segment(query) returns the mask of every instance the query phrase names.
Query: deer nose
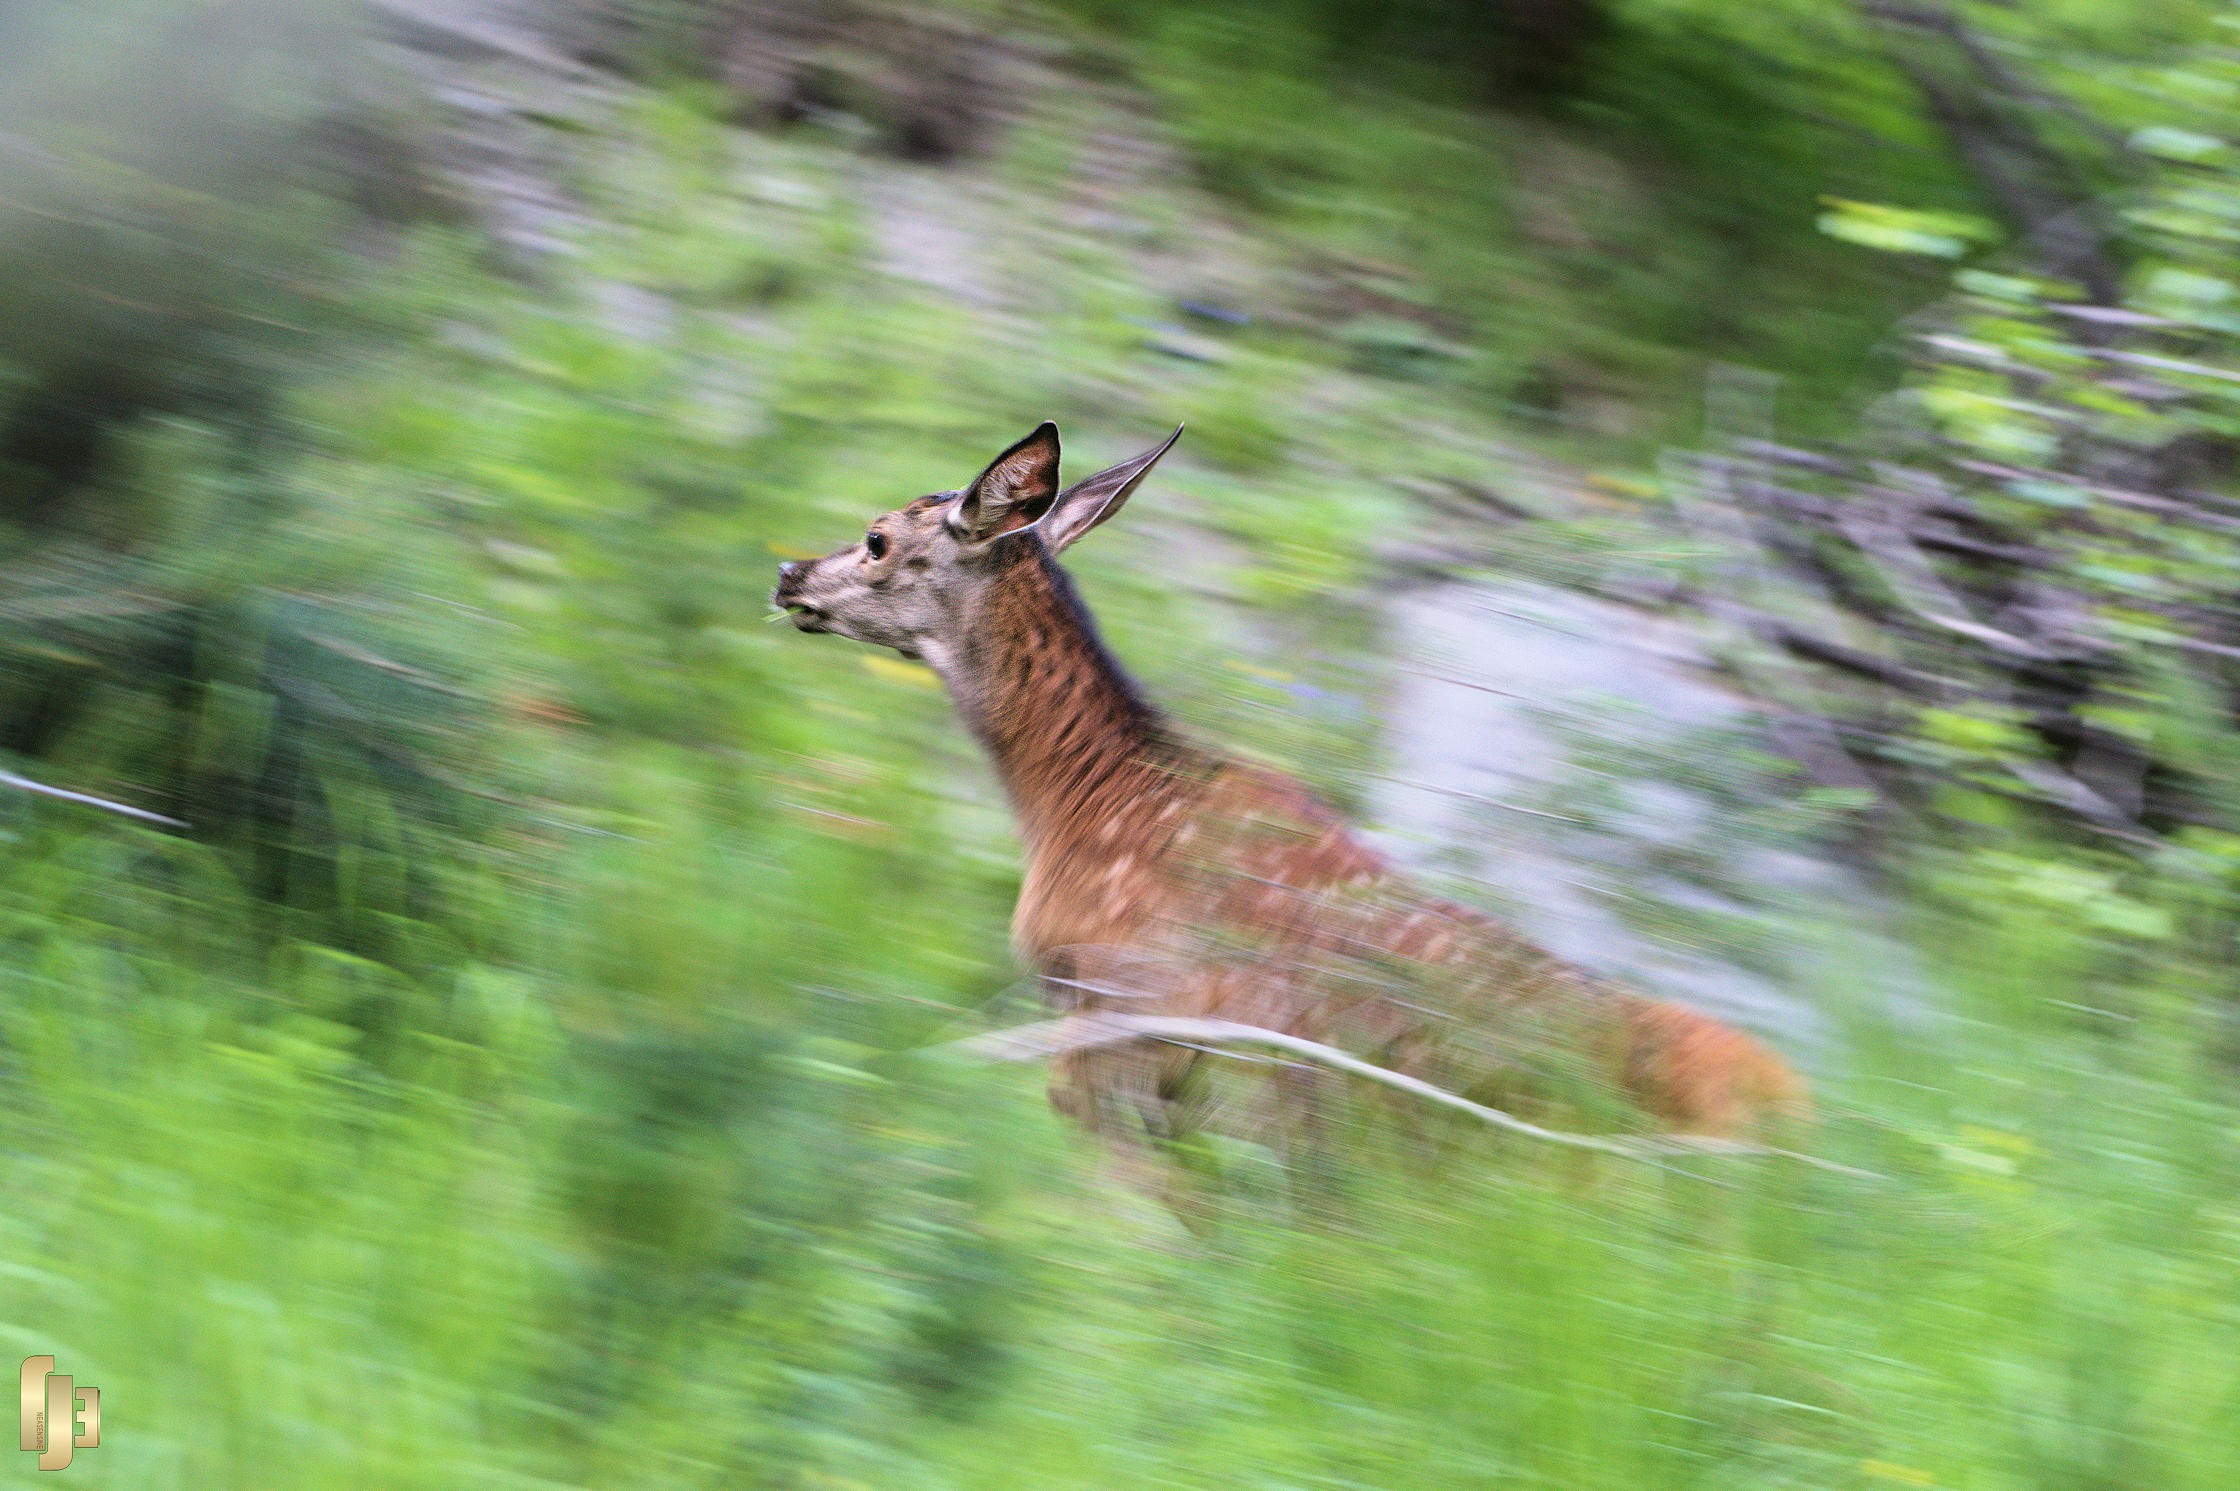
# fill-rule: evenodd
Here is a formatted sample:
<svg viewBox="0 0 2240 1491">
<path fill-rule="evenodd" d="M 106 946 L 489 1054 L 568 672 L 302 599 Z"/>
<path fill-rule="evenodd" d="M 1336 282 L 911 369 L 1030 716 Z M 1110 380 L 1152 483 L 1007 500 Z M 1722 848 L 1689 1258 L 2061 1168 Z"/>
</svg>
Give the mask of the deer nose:
<svg viewBox="0 0 2240 1491">
<path fill-rule="evenodd" d="M 797 561 L 784 561 L 778 567 L 778 582 L 771 594 L 770 601 L 773 606 L 784 607 L 791 605 L 790 597 L 798 588 L 807 566 Z"/>
</svg>

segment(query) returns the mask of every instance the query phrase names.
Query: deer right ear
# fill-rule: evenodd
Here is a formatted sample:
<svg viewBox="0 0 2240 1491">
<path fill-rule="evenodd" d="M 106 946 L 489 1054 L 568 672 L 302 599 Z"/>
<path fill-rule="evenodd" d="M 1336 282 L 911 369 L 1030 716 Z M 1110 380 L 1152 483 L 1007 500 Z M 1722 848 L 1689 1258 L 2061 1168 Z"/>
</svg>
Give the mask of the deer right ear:
<svg viewBox="0 0 2240 1491">
<path fill-rule="evenodd" d="M 1029 526 L 1045 514 L 1057 496 L 1060 455 L 1059 433 L 1054 423 L 1046 421 L 995 459 L 960 495 L 948 514 L 948 523 L 961 540 L 977 543 Z"/>
<path fill-rule="evenodd" d="M 1118 512 L 1159 459 L 1178 441 L 1184 429 L 1180 425 L 1163 443 L 1117 465 L 1074 484 L 1058 497 L 1048 518 L 1041 524 L 1044 537 L 1053 553 L 1061 552 L 1082 536 Z"/>
</svg>

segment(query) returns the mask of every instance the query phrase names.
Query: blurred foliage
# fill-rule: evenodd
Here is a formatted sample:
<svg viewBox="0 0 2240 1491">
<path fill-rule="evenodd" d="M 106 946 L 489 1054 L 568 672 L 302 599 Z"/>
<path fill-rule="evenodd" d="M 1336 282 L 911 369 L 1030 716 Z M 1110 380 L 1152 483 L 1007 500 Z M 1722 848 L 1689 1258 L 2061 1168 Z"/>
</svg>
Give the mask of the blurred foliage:
<svg viewBox="0 0 2240 1491">
<path fill-rule="evenodd" d="M 1373 590 L 1419 515 L 1389 478 L 1483 473 L 1490 402 L 1620 454 L 1676 415 L 1705 347 L 1764 356 L 1820 399 L 1932 273 L 1816 234 L 1821 198 L 1973 211 L 1906 98 L 1845 25 L 1781 6 L 1622 5 L 1522 106 L 1488 112 L 1483 55 L 1431 67 L 1432 7 L 1169 8 L 1036 17 L 1067 67 L 1133 70 L 1213 195 L 1148 195 L 1118 240 L 1063 225 L 1112 121 L 1084 96 L 1017 122 L 966 182 L 997 223 L 974 263 L 1019 295 L 1000 310 L 892 272 L 903 169 L 869 162 L 842 121 L 745 135 L 704 79 L 623 94 L 576 145 L 569 249 L 524 271 L 451 213 L 367 214 L 302 141 L 330 98 L 263 49 L 286 6 L 140 6 L 0 11 L 11 58 L 52 58 L 72 14 L 73 102 L 0 107 L 54 171 L 0 206 L 0 397 L 13 430 L 0 482 L 0 764 L 177 814 L 176 834 L 9 791 L 0 816 L 0 1331 L 104 1390 L 105 1438 L 70 1474 L 113 1486 L 930 1486 L 2229 1487 L 2240 1259 L 2226 905 L 2197 856 L 2116 864 L 2028 823 L 1905 846 L 1948 1007 L 1916 1027 L 1847 998 L 1843 967 L 1814 992 L 1848 1039 L 1819 1142 L 1874 1182 L 1771 1167 L 1619 1171 L 1439 1134 L 1447 1164 L 1365 1116 L 1332 1215 L 1299 1204 L 1273 1156 L 1233 1143 L 1216 1234 L 1190 1241 L 1046 1111 L 1031 1075 L 963 1067 L 936 1052 L 1010 981 L 1002 940 L 1017 867 L 1000 805 L 924 672 L 762 625 L 771 566 L 851 537 L 867 514 L 963 477 L 1006 436 L 1055 411 L 1080 462 L 1186 417 L 1204 431 L 1078 565 L 1116 646 L 1192 724 L 1354 796 L 1376 748 Z M 2107 114 L 2172 166 L 2140 204 L 2139 290 L 2191 362 L 2219 357 L 2227 126 L 2212 73 L 2186 109 L 2124 92 L 2125 56 L 2178 35 L 2184 7 L 2140 6 L 2135 34 L 2083 4 L 1997 19 L 2065 56 L 2106 55 Z M 1136 259 L 1212 260 L 1238 220 L 1310 279 L 1312 315 L 1261 313 L 1178 338 Z M 2099 407 L 2037 285 L 1973 265 L 1976 329 L 2118 439 L 2173 411 Z M 2043 503 L 2042 533 L 2116 605 L 2145 580 L 2209 594 L 2222 549 L 2116 555 Z M 1926 374 L 1951 436 L 2020 449 L 2047 422 L 1957 364 Z M 2228 712 L 2174 686 L 2138 727 L 2186 737 L 2220 783 Z M 104 103 L 211 66 L 174 128 Z M 1581 568 L 1607 568 L 1615 528 L 1549 527 Z M 1916 732 L 1958 750 L 2004 724 L 1961 714 Z M 152 151 L 229 140 L 204 176 Z M 1621 412 L 1599 437 L 1578 412 L 1589 391 Z"/>
<path fill-rule="evenodd" d="M 2026 261 L 1959 270 L 1952 299 L 1915 322 L 1911 373 L 1840 459 L 1775 454 L 1750 487 L 1794 566 L 1873 626 L 1899 690 L 1823 702 L 1910 791 L 1915 807 L 1999 841 L 2028 819 L 2060 818 L 2079 840 L 2066 854 L 2226 881 L 2240 815 L 2231 659 L 2240 655 L 2240 505 L 2233 492 L 2240 469 L 2240 325 L 2230 254 L 2240 228 L 2240 167 L 2228 142 L 2240 131 L 2240 70 L 2217 44 L 2138 84 L 2140 121 L 2128 138 L 2143 179 L 2119 198 L 2117 241 L 2127 273 L 2118 304 L 2094 304 L 2078 286 Z M 2172 936 L 2171 917 L 2117 890 L 2117 870 L 2079 865 L 1995 852 L 1985 861 L 2047 902 L 2151 940 Z M 1841 203 L 1829 231 L 1882 249 L 1947 256 L 1952 240 L 1910 216 Z"/>
<path fill-rule="evenodd" d="M 1863 26 L 1839 8 L 1649 0 L 1589 8 L 1604 14 L 1563 86 L 1521 111 L 1475 111 L 1491 59 L 1524 45 L 1493 19 L 1511 7 L 1485 3 L 1358 4 L 1295 0 L 1277 5 L 1083 5 L 1129 40 L 1132 74 L 1158 96 L 1206 186 L 1271 232 L 1335 260 L 1342 302 L 1372 313 L 1355 331 L 1371 363 L 1407 359 L 1460 333 L 1486 355 L 1435 367 L 1554 430 L 1657 439 L 1687 429 L 1705 353 L 1767 366 L 1801 382 L 1800 414 L 1814 419 L 1839 406 L 1887 325 L 1934 287 L 1915 266 L 1846 253 L 1812 230 L 1822 195 L 1953 210 L 1971 206 L 1968 191 L 1908 88 L 1883 62 Z"/>
<path fill-rule="evenodd" d="M 303 281 L 344 218 L 332 159 L 305 146 L 344 97 L 325 63 L 351 36 L 342 0 L 129 0 L 93 8 L 29 0 L 0 19 L 0 281 L 0 344 L 7 346 L 8 385 L 0 388 L 0 459 L 65 467 L 75 445 L 82 468 L 107 429 L 143 409 L 196 400 L 239 409 L 250 404 L 290 323 L 301 313 Z M 11 469 L 9 500 L 18 508 L 37 497 Z"/>
</svg>

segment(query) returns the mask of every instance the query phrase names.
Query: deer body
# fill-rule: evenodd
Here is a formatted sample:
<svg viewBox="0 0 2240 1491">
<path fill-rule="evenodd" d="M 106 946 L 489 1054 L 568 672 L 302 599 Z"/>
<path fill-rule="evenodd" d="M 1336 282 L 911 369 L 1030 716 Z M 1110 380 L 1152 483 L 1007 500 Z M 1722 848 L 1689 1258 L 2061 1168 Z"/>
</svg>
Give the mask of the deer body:
<svg viewBox="0 0 2240 1491">
<path fill-rule="evenodd" d="M 1726 1135 L 1803 1099 L 1796 1076 L 1758 1042 L 1700 1013 L 1626 992 L 1548 954 L 1491 917 L 1420 891 L 1300 782 L 1187 742 L 1140 695 L 1108 653 L 1054 556 L 1116 510 L 1169 445 L 1059 492 L 1056 429 L 1044 424 L 961 492 L 931 495 L 877 521 L 862 543 L 806 565 L 785 565 L 774 598 L 805 631 L 832 631 L 889 646 L 931 664 L 994 763 L 1020 824 L 1027 866 L 1011 929 L 1014 948 L 1060 1007 L 1228 1019 L 1340 1046 L 1463 1092 L 1506 1100 L 1615 1090 L 1669 1128 Z M 1061 1055 L 1052 1074 L 1052 1101 L 1090 1126 L 1117 1131 L 1137 1121 L 1167 1137 L 1188 1127 L 1196 1051 L 1147 1043 Z M 1310 1097 L 1293 1077 L 1289 1115 L 1312 1123 Z"/>
</svg>

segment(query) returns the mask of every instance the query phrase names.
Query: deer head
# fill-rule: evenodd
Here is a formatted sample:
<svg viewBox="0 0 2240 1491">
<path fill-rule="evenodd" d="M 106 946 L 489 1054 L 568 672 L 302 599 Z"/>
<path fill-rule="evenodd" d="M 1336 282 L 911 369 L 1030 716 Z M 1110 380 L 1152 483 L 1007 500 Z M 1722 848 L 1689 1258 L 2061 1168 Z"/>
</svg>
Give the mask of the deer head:
<svg viewBox="0 0 2240 1491">
<path fill-rule="evenodd" d="M 1180 427 L 1157 447 L 1061 490 L 1059 484 L 1060 445 L 1056 425 L 1047 422 L 1002 453 L 966 488 L 924 496 L 872 520 L 862 540 L 815 560 L 782 564 L 772 600 L 804 632 L 830 633 L 885 647 L 943 668 L 956 657 L 985 600 L 1016 567 L 1062 551 L 1118 511 L 1153 465 L 1179 439 Z"/>
</svg>

